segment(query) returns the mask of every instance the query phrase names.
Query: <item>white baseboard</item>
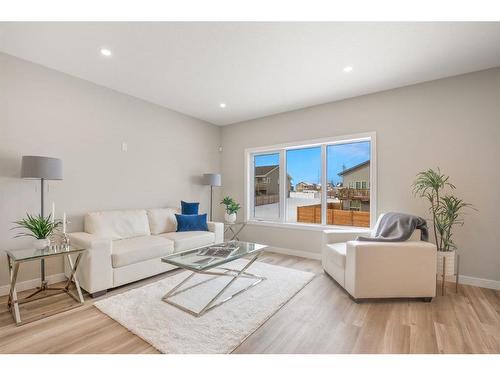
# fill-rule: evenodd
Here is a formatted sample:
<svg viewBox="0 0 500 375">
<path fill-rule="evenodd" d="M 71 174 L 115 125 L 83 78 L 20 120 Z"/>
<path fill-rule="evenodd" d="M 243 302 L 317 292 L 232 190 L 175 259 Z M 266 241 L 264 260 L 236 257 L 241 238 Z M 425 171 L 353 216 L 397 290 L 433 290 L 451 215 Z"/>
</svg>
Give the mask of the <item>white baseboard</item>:
<svg viewBox="0 0 500 375">
<path fill-rule="evenodd" d="M 40 285 L 40 278 L 33 279 L 20 282 L 16 283 L 16 288 L 17 292 L 24 291 L 24 290 L 33 289 Z M 48 275 L 46 278 L 48 284 L 58 283 L 66 280 L 67 279 L 64 273 L 58 273 L 60 274 Z M 0 288 L 0 297 L 8 294 L 10 289 L 10 285 L 2 285 Z"/>
<path fill-rule="evenodd" d="M 500 290 L 500 281 L 498 280 L 485 279 L 462 275 L 459 275 L 459 283 L 462 284 L 481 287 L 491 289 Z M 275 247 L 270 247 L 269 251 L 282 254 L 301 257 L 310 259 L 321 260 L 321 254 L 304 251 L 279 248 Z M 40 285 L 40 279 L 33 279 L 17 283 L 17 290 L 18 292 L 30 289 L 33 289 Z M 66 280 L 65 273 L 61 273 L 47 276 L 47 282 L 50 284 L 61 282 Z M 2 285 L 0 288 L 0 296 L 7 295 L 11 285 Z"/>
<path fill-rule="evenodd" d="M 461 275 L 459 275 L 459 283 L 469 285 L 498 290 L 500 290 L 500 282 L 499 280 L 495 280 L 479 278 Z"/>
<path fill-rule="evenodd" d="M 316 253 L 305 251 L 288 249 L 275 247 L 273 246 L 269 246 L 269 251 L 272 252 L 287 255 L 295 256 L 310 259 L 320 260 L 321 259 L 321 255 L 320 253 Z"/>
</svg>

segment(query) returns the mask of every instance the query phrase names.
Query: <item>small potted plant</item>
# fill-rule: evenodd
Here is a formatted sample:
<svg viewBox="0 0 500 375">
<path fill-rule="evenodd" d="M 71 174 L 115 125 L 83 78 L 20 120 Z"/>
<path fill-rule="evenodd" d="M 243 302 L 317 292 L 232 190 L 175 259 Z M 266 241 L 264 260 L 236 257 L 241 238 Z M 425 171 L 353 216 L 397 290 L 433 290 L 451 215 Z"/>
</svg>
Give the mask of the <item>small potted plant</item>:
<svg viewBox="0 0 500 375">
<path fill-rule="evenodd" d="M 35 238 L 35 241 L 33 243 L 34 248 L 38 249 L 42 249 L 50 246 L 50 236 L 54 231 L 58 227 L 61 225 L 61 221 L 52 219 L 51 215 L 44 217 L 40 215 L 34 216 L 27 214 L 27 217 L 13 223 L 17 224 L 17 226 L 11 229 L 22 229 L 26 231 L 19 234 L 14 237 L 15 238 L 22 237 L 26 236 Z"/>
<path fill-rule="evenodd" d="M 417 174 L 417 178 L 413 184 L 413 191 L 415 195 L 427 199 L 430 204 L 429 210 L 432 217 L 434 238 L 435 238 L 437 249 L 437 269 L 438 273 L 448 276 L 455 275 L 455 254 L 456 246 L 453 241 L 453 230 L 456 225 L 463 225 L 464 223 L 462 216 L 463 209 L 468 208 L 472 208 L 471 204 L 467 203 L 451 194 L 446 194 L 444 190 L 453 191 L 456 187 L 449 181 L 449 177 L 441 173 L 439 169 L 436 171 L 429 169 L 428 170 Z"/>
<path fill-rule="evenodd" d="M 221 202 L 225 207 L 225 220 L 227 223 L 232 224 L 236 222 L 237 213 L 241 207 L 240 204 L 236 203 L 231 197 L 227 196 Z"/>
</svg>

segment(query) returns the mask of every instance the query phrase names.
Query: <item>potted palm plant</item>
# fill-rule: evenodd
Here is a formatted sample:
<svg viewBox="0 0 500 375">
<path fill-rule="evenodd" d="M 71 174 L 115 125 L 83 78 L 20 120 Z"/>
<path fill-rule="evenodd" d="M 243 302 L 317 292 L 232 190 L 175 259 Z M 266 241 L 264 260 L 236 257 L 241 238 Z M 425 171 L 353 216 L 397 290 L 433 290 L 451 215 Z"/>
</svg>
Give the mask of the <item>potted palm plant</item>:
<svg viewBox="0 0 500 375">
<path fill-rule="evenodd" d="M 11 229 L 23 229 L 25 232 L 20 233 L 13 238 L 15 238 L 27 236 L 35 238 L 33 245 L 36 249 L 42 249 L 48 247 L 50 244 L 50 236 L 56 228 L 60 226 L 62 222 L 59 220 L 53 220 L 51 216 L 44 217 L 40 215 L 34 216 L 27 214 L 27 217 L 13 223 L 17 224 L 17 226 Z"/>
<path fill-rule="evenodd" d="M 220 202 L 225 206 L 225 220 L 227 223 L 232 224 L 236 222 L 236 219 L 237 213 L 241 207 L 240 204 L 236 203 L 231 197 L 227 196 Z"/>
<path fill-rule="evenodd" d="M 432 218 L 434 236 L 437 248 L 437 269 L 439 273 L 443 272 L 445 276 L 455 275 L 455 268 L 456 246 L 453 240 L 453 230 L 456 225 L 463 225 L 464 221 L 462 215 L 465 208 L 473 208 L 471 204 L 467 203 L 453 195 L 445 192 L 453 191 L 456 187 L 449 181 L 449 177 L 443 174 L 439 170 L 428 169 L 428 170 L 418 173 L 412 187 L 414 195 L 428 200 L 430 204 L 429 210 Z"/>
</svg>

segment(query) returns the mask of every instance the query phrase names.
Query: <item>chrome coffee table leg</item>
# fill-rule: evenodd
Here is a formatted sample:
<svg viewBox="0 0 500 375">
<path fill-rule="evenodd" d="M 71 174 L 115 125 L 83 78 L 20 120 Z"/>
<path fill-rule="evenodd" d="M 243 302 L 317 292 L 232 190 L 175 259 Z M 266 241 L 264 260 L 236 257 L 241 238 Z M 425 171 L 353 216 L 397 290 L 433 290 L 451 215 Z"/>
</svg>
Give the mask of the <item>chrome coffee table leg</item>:
<svg viewBox="0 0 500 375">
<path fill-rule="evenodd" d="M 196 317 L 200 317 L 209 311 L 219 306 L 256 285 L 265 280 L 265 277 L 255 275 L 246 271 L 259 257 L 261 253 L 257 253 L 242 269 L 238 270 L 227 268 L 218 268 L 227 271 L 225 272 L 205 271 L 193 272 L 167 293 L 162 299 L 163 301 L 172 305 Z M 214 279 L 213 278 L 206 280 L 184 289 L 180 290 L 178 289 L 193 277 L 196 273 L 207 275 L 212 275 L 215 277 L 231 277 L 230 281 L 198 312 L 194 311 L 171 300 L 172 297 Z M 248 278 L 257 280 L 245 288 L 239 290 L 221 301 L 217 302 L 218 300 L 238 278 Z"/>
</svg>

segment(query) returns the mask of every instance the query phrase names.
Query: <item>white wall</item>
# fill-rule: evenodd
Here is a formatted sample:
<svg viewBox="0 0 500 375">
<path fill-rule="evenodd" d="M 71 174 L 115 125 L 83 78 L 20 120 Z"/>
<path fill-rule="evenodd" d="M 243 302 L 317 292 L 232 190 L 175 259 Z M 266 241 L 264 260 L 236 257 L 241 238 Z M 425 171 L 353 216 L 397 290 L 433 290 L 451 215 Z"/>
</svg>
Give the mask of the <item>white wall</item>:
<svg viewBox="0 0 500 375">
<path fill-rule="evenodd" d="M 66 210 L 72 222 L 70 230 L 81 230 L 83 213 L 92 210 L 178 205 L 179 199 L 200 200 L 204 211 L 208 208 L 209 190 L 199 184 L 198 175 L 220 170 L 220 128 L 140 100 L 0 53 L 0 286 L 8 281 L 3 249 L 23 247 L 30 243 L 30 239 L 13 239 L 12 221 L 21 218 L 26 211 L 36 213 L 40 207 L 38 182 L 19 179 L 21 156 L 27 154 L 61 157 L 64 163 L 64 181 L 48 183 L 47 206 L 55 200 L 58 212 Z M 301 140 L 373 131 L 377 131 L 378 167 L 378 212 L 393 210 L 412 212 L 426 217 L 426 203 L 411 196 L 410 186 L 416 173 L 426 168 L 439 166 L 458 185 L 457 194 L 475 205 L 479 211 L 467 214 L 465 227 L 457 229 L 456 241 L 462 254 L 462 274 L 500 281 L 500 239 L 499 222 L 500 194 L 496 191 L 500 185 L 500 174 L 497 164 L 500 159 L 500 68 L 388 91 L 222 127 L 222 153 L 223 192 L 244 203 L 244 149 Z M 285 248 L 319 254 L 321 239 L 320 232 L 249 226 L 242 232 L 242 238 Z M 20 280 L 37 277 L 38 266 L 23 265 Z M 48 274 L 62 272 L 60 261 L 49 262 Z M 128 142 L 129 152 L 121 152 L 121 141 Z"/>
<path fill-rule="evenodd" d="M 425 169 L 440 167 L 457 186 L 456 194 L 474 205 L 480 211 L 467 214 L 465 226 L 456 229 L 456 240 L 462 256 L 461 274 L 500 281 L 500 193 L 500 171 L 498 167 L 500 156 L 500 68 L 430 82 L 364 96 L 294 111 L 224 127 L 222 133 L 224 150 L 222 160 L 224 183 L 223 194 L 233 196 L 238 202 L 244 202 L 244 149 L 310 139 L 373 131 L 377 131 L 377 161 L 378 167 L 377 204 L 379 212 L 404 211 L 427 217 L 425 201 L 412 197 L 411 185 L 417 172 Z M 316 254 L 320 251 L 321 232 L 247 225 L 240 238 Z"/>
<path fill-rule="evenodd" d="M 56 157 L 63 159 L 64 181 L 49 181 L 45 205 L 50 210 L 51 201 L 55 201 L 57 213 L 67 212 L 71 221 L 70 230 L 82 230 L 82 215 L 87 211 L 112 209 L 178 206 L 181 200 L 201 200 L 201 210 L 207 211 L 209 199 L 209 188 L 201 185 L 198 177 L 205 172 L 220 172 L 220 128 L 210 124 L 46 68 L 0 53 L 0 286 L 8 283 L 6 259 L 3 250 L 21 248 L 30 244 L 31 239 L 13 239 L 12 222 L 24 216 L 26 212 L 37 213 L 39 209 L 39 181 L 19 179 L 22 155 L 40 155 Z M 20 281 L 38 277 L 38 265 L 26 264 L 21 266 Z M 62 261 L 55 260 L 48 263 L 48 274 L 62 273 Z M 121 152 L 122 141 L 128 142 L 128 152 Z"/>
</svg>

